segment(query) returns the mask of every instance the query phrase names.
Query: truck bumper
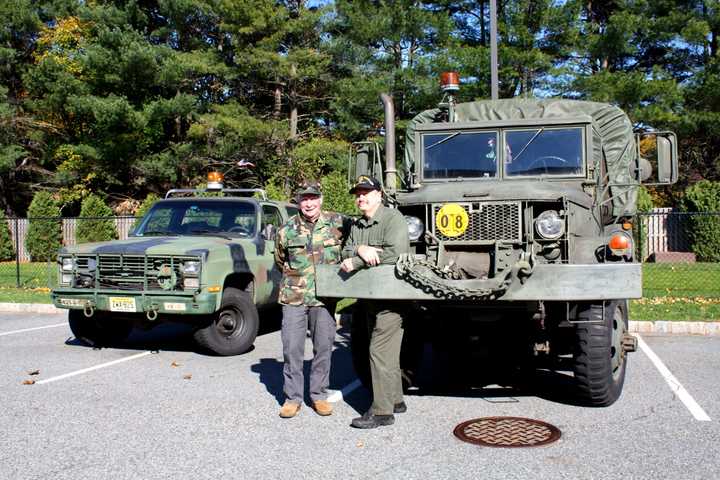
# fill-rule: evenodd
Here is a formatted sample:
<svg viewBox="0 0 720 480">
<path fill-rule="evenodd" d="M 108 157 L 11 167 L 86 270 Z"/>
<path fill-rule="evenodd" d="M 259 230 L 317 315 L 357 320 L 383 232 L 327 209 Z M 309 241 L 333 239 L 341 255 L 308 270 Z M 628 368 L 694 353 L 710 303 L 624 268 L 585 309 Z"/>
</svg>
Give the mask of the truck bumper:
<svg viewBox="0 0 720 480">
<path fill-rule="evenodd" d="M 497 297 L 496 301 L 570 301 L 642 298 L 642 272 L 640 263 L 623 263 L 621 264 L 585 264 L 579 265 L 537 264 L 530 275 L 521 283 L 518 278 L 514 278 L 505 293 Z M 401 300 L 444 300 L 413 286 L 396 276 L 394 265 L 382 265 L 346 274 L 339 271 L 338 265 L 317 265 L 316 270 L 316 293 L 318 297 Z"/>
<path fill-rule="evenodd" d="M 83 309 L 90 305 L 95 311 L 109 311 L 121 313 L 143 312 L 154 311 L 166 314 L 207 314 L 212 313 L 216 310 L 217 302 L 217 294 L 211 293 L 188 294 L 184 295 L 152 294 L 140 292 L 117 291 L 111 292 L 95 292 L 79 291 L 75 289 L 54 289 L 51 294 L 53 303 L 57 308 L 74 309 Z"/>
</svg>

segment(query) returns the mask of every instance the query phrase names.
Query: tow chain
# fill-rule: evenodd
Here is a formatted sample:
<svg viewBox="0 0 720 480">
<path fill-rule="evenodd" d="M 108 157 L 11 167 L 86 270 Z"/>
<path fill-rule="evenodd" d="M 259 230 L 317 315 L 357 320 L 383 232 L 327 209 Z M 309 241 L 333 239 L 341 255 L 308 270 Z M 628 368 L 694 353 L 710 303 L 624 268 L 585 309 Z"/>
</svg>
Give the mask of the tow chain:
<svg viewBox="0 0 720 480">
<path fill-rule="evenodd" d="M 479 288 L 456 287 L 450 284 L 449 281 L 460 280 L 459 274 L 444 270 L 425 260 L 415 258 L 410 254 L 402 254 L 396 264 L 396 273 L 399 277 L 420 290 L 437 298 L 452 300 L 493 300 L 503 294 L 511 284 L 511 268 L 506 269 L 501 279 L 495 287 Z"/>
</svg>

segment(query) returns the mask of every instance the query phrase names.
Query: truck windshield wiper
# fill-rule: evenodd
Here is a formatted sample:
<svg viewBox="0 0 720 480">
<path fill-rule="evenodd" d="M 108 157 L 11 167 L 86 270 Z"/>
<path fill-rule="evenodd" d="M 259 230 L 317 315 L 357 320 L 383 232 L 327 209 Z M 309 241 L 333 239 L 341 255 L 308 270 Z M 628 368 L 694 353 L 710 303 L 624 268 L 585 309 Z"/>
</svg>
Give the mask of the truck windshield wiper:
<svg viewBox="0 0 720 480">
<path fill-rule="evenodd" d="M 456 132 L 434 143 L 427 147 L 426 146 L 426 150 L 428 150 L 451 139 L 461 134 L 463 132 Z"/>
<path fill-rule="evenodd" d="M 228 240 L 232 240 L 233 238 L 221 232 L 217 232 L 203 229 L 199 229 L 197 230 L 192 230 L 188 233 L 195 234 L 205 236 L 215 236 L 223 238 Z"/>
<path fill-rule="evenodd" d="M 173 232 L 165 231 L 145 231 L 135 235 L 136 236 L 177 236 L 178 234 Z"/>
<path fill-rule="evenodd" d="M 533 141 L 543 132 L 545 128 L 541 127 L 525 145 L 520 151 L 518 154 L 513 157 L 513 161 L 517 161 L 517 160 L 526 150 Z"/>
</svg>

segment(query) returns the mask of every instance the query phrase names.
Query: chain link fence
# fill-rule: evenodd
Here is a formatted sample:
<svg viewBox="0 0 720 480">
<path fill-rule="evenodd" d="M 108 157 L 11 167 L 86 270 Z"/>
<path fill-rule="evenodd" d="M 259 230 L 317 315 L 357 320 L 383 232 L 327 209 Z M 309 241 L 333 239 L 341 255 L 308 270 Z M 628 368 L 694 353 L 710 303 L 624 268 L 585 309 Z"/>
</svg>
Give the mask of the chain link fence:
<svg viewBox="0 0 720 480">
<path fill-rule="evenodd" d="M 59 247 L 77 245 L 77 228 L 85 222 L 89 225 L 102 221 L 110 220 L 115 226 L 116 239 L 126 239 L 131 231 L 137 218 L 130 216 L 120 217 L 86 217 L 58 218 L 53 217 L 23 218 L 0 218 L 0 280 L 0 288 L 52 289 L 56 282 L 57 270 L 55 255 Z"/>
<path fill-rule="evenodd" d="M 720 212 L 704 213 L 686 213 L 674 212 L 670 209 L 656 209 L 649 213 L 637 214 L 635 221 L 635 237 L 637 256 L 643 263 L 644 297 L 720 298 Z M 0 288 L 52 288 L 56 281 L 55 253 L 60 246 L 71 246 L 77 243 L 78 226 L 85 222 L 89 224 L 109 218 L 89 217 L 69 218 L 3 218 L 0 227 L 6 225 L 6 230 L 0 233 Z M 121 239 L 127 238 L 136 221 L 136 217 L 109 217 L 115 226 L 116 238 Z M 42 238 L 32 239 L 31 227 L 34 223 Z"/>
</svg>

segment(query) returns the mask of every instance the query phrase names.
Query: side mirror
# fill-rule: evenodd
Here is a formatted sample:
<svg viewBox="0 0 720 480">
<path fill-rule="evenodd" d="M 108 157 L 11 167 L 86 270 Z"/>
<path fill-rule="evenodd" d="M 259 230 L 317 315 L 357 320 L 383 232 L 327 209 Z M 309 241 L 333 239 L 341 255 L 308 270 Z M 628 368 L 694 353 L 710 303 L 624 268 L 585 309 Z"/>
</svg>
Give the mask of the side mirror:
<svg viewBox="0 0 720 480">
<path fill-rule="evenodd" d="M 350 152 L 348 170 L 348 188 L 354 184 L 357 177 L 361 175 L 372 176 L 379 180 L 382 185 L 383 181 L 383 169 L 381 161 L 380 147 L 378 143 L 366 141 L 364 142 L 356 142 L 352 144 Z"/>
<path fill-rule="evenodd" d="M 636 135 L 637 145 L 637 163 L 635 177 L 642 183 L 646 185 L 667 185 L 675 183 L 678 178 L 677 136 L 672 132 L 644 132 Z"/>
</svg>

